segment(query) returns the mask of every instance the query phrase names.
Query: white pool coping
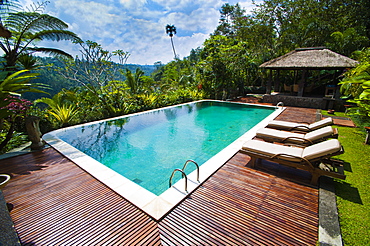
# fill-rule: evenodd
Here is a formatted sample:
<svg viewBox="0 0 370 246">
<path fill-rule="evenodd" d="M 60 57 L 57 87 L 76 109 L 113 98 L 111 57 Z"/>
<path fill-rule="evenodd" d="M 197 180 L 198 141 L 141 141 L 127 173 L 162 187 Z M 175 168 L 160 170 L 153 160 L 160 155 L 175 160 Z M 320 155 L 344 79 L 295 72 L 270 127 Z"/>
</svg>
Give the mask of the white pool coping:
<svg viewBox="0 0 370 246">
<path fill-rule="evenodd" d="M 187 175 L 188 180 L 187 185 L 187 192 L 184 190 L 185 186 L 185 179 L 180 180 L 159 196 L 154 194 L 109 168 L 60 139 L 56 135 L 61 129 L 53 131 L 44 135 L 43 139 L 55 149 L 87 172 L 95 178 L 132 203 L 156 220 L 159 220 L 169 212 L 192 192 L 204 182 L 242 148 L 243 143 L 251 139 L 255 136 L 257 130 L 264 127 L 272 120 L 278 116 L 285 108 L 281 106 L 258 124 L 221 151 L 199 167 L 199 183 L 197 180 L 197 175 L 196 170 Z M 83 125 L 93 124 L 113 119 L 106 119 L 106 120 L 91 122 Z M 122 116 L 116 119 L 135 115 L 143 112 Z M 171 106 L 166 108 L 176 107 L 184 104 Z M 273 106 L 257 105 L 269 108 Z M 79 125 L 70 127 L 70 128 L 79 127 Z M 254 103 L 248 105 L 256 106 Z M 212 101 L 210 100 L 201 100 L 204 101 Z M 193 165 L 191 162 L 189 165 Z"/>
</svg>

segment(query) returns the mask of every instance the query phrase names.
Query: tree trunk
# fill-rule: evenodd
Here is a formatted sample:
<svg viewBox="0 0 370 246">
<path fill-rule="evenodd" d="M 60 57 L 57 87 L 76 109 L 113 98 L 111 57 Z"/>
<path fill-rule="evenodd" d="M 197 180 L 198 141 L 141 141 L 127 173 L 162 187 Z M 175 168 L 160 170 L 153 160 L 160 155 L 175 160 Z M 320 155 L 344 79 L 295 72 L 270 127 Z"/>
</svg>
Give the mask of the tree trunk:
<svg viewBox="0 0 370 246">
<path fill-rule="evenodd" d="M 175 60 L 177 57 L 174 46 L 172 36 L 171 38 L 171 42 L 173 50 Z"/>
</svg>

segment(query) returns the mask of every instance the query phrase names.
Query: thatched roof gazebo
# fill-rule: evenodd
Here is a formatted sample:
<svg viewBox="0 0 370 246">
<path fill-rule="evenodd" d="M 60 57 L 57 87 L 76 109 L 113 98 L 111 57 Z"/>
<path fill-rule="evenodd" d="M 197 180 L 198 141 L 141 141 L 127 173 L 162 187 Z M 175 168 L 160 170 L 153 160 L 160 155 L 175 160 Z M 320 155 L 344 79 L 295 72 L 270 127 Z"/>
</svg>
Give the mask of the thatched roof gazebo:
<svg viewBox="0 0 370 246">
<path fill-rule="evenodd" d="M 356 66 L 358 62 L 345 56 L 341 55 L 323 47 L 315 47 L 311 48 L 298 48 L 284 55 L 264 63 L 259 67 L 272 70 L 303 70 L 302 80 L 299 84 L 298 96 L 303 96 L 304 87 L 305 81 L 305 75 L 307 70 L 343 70 L 347 68 L 351 68 Z M 271 81 L 270 79 L 267 89 L 268 95 L 271 91 Z"/>
</svg>

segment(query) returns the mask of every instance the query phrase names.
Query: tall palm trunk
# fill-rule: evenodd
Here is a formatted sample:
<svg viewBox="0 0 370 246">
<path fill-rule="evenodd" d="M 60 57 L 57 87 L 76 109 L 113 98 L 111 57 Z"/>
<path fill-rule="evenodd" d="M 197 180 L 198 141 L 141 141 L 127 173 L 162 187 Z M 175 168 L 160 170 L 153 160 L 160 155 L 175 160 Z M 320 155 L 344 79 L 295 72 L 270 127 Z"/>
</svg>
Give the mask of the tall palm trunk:
<svg viewBox="0 0 370 246">
<path fill-rule="evenodd" d="M 173 39 L 171 35 L 171 42 L 173 50 L 175 60 L 177 58 L 176 51 L 175 53 L 175 48 L 173 43 Z"/>
</svg>

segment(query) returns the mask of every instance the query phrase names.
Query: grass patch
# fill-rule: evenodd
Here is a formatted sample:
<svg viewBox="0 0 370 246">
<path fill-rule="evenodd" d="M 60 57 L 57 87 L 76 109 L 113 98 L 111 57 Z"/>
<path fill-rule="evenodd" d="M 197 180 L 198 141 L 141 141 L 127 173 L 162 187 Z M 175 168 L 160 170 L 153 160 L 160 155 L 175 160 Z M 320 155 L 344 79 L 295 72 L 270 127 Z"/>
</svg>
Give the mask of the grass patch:
<svg viewBox="0 0 370 246">
<path fill-rule="evenodd" d="M 344 147 L 345 153 L 338 157 L 345 162 L 344 168 L 346 176 L 346 180 L 335 180 L 335 184 L 339 217 L 343 240 L 346 245 L 370 245 L 370 191 L 369 187 L 370 165 L 370 145 L 364 144 L 366 133 L 363 126 L 370 126 L 369 122 L 363 119 L 353 117 L 354 123 L 360 127 L 354 128 L 344 127 L 338 126 L 339 135 L 338 139 Z M 350 117 L 347 115 L 340 115 L 336 111 L 335 116 Z M 327 112 L 321 112 L 324 114 Z"/>
</svg>

